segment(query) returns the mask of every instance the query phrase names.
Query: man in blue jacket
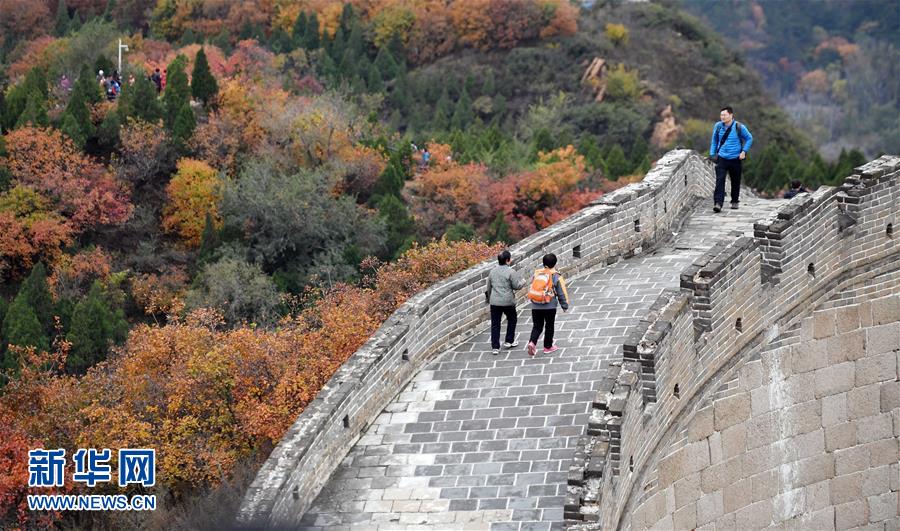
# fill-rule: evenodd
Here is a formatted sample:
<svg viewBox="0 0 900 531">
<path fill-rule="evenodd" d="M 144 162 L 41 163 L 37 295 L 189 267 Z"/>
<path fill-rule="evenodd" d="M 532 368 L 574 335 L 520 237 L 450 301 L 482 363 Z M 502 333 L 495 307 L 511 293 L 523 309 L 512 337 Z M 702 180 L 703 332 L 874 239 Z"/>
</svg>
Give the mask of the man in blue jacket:
<svg viewBox="0 0 900 531">
<path fill-rule="evenodd" d="M 724 203 L 726 173 L 729 177 L 731 184 L 731 209 L 738 209 L 742 162 L 753 143 L 753 137 L 746 127 L 733 119 L 734 112 L 731 106 L 721 108 L 720 115 L 721 121 L 717 122 L 713 129 L 710 148 L 710 157 L 715 162 L 716 182 L 714 194 L 714 212 L 720 212 Z"/>
</svg>

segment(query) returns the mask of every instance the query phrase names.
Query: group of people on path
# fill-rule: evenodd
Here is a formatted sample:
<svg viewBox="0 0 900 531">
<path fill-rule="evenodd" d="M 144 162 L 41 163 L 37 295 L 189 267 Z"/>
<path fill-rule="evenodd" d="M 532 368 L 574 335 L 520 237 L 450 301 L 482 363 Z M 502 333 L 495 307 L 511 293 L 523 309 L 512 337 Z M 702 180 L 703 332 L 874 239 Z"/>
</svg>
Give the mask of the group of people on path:
<svg viewBox="0 0 900 531">
<path fill-rule="evenodd" d="M 102 69 L 98 71 L 97 80 L 106 96 L 108 101 L 114 101 L 121 92 L 122 84 L 118 70 L 114 70 L 111 74 L 105 74 Z M 130 80 L 130 84 L 133 84 L 133 75 Z"/>
<path fill-rule="evenodd" d="M 535 356 L 537 349 L 537 343 L 543 333 L 543 352 L 548 355 L 560 349 L 554 342 L 555 319 L 558 306 L 562 308 L 564 312 L 568 310 L 570 301 L 564 279 L 556 270 L 557 258 L 555 254 L 550 253 L 543 256 L 542 263 L 543 267 L 534 272 L 527 296 L 530 303 L 533 324 L 527 347 L 528 355 Z M 487 280 L 486 301 L 490 306 L 491 322 L 491 346 L 494 356 L 500 353 L 500 344 L 501 319 L 505 314 L 507 321 L 507 328 L 503 348 L 512 349 L 519 345 L 515 338 L 515 332 L 517 321 L 515 293 L 526 285 L 525 279 L 511 267 L 511 254 L 507 249 L 498 255 L 498 265 L 490 273 Z"/>
</svg>

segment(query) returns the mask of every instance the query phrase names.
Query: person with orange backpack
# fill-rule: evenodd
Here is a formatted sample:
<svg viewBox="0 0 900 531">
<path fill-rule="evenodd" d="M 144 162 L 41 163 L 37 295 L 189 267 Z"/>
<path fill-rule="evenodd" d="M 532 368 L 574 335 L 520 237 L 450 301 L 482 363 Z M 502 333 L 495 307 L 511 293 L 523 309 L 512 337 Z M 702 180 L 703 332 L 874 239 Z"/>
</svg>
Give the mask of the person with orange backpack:
<svg viewBox="0 0 900 531">
<path fill-rule="evenodd" d="M 557 306 L 561 306 L 564 312 L 569 309 L 569 299 L 564 279 L 555 269 L 557 258 L 555 254 L 545 254 L 542 260 L 544 267 L 535 271 L 527 296 L 531 303 L 533 325 L 527 349 L 529 355 L 534 356 L 537 349 L 536 342 L 544 331 L 543 352 L 549 354 L 557 351 L 559 347 L 554 344 L 553 340 L 555 319 Z"/>
</svg>

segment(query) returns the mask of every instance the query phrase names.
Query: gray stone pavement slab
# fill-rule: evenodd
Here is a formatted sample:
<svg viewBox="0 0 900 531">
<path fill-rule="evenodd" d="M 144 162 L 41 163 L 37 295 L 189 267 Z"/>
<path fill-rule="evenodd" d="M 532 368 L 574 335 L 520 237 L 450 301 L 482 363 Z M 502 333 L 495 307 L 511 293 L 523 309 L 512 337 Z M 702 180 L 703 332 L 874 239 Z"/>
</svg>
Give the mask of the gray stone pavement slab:
<svg viewBox="0 0 900 531">
<path fill-rule="evenodd" d="M 752 224 L 784 202 L 745 197 L 740 209 L 714 214 L 706 201 L 698 203 L 670 242 L 651 252 L 587 272 L 568 281 L 572 309 L 556 316 L 556 343 L 562 348 L 553 354 L 528 357 L 525 348 L 531 327 L 530 311 L 520 308 L 516 336 L 521 346 L 492 356 L 487 327 L 464 343 L 439 356 L 416 375 L 361 436 L 302 519 L 304 529 L 481 529 L 500 530 L 561 529 L 568 464 L 578 440 L 586 427 L 597 382 L 603 377 L 608 362 L 621 356 L 622 344 L 631 329 L 664 289 L 678 286 L 680 272 L 717 241 L 735 239 L 736 232 L 752 236 Z"/>
</svg>

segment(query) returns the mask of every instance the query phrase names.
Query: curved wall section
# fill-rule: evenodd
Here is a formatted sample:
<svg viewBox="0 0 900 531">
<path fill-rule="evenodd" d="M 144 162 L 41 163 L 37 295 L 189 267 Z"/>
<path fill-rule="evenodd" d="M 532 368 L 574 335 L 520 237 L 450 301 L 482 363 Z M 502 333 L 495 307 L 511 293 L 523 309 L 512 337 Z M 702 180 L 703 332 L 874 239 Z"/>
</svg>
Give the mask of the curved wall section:
<svg viewBox="0 0 900 531">
<path fill-rule="evenodd" d="M 430 359 L 462 340 L 484 321 L 487 314 L 482 292 L 492 263 L 484 262 L 434 286 L 410 299 L 343 365 L 292 426 L 264 464 L 243 500 L 238 519 L 243 525 L 262 526 L 296 525 L 365 427 Z M 675 150 L 663 157 L 644 180 L 606 195 L 574 215 L 514 245 L 511 250 L 524 271 L 537 267 L 543 254 L 551 251 L 559 256 L 568 275 L 642 253 L 670 237 L 696 198 L 711 195 L 714 180 L 711 168 L 695 151 Z"/>
<path fill-rule="evenodd" d="M 625 345 L 623 362 L 613 365 L 596 398 L 586 436 L 581 441 L 569 474 L 570 489 L 565 508 L 565 517 L 583 528 L 694 528 L 709 524 L 748 529 L 778 523 L 815 527 L 831 518 L 829 527 L 883 522 L 897 519 L 898 440 L 900 429 L 898 354 L 900 344 L 900 300 L 897 296 L 900 242 L 892 230 L 900 217 L 900 157 L 885 156 L 860 168 L 840 186 L 796 197 L 769 218 L 754 225 L 754 235 L 712 248 L 681 275 L 681 288 L 664 294 Z M 830 309 L 803 317 L 833 298 L 837 301 L 875 295 L 882 297 L 878 302 Z M 812 520 L 796 520 L 803 512 Z"/>
</svg>

